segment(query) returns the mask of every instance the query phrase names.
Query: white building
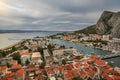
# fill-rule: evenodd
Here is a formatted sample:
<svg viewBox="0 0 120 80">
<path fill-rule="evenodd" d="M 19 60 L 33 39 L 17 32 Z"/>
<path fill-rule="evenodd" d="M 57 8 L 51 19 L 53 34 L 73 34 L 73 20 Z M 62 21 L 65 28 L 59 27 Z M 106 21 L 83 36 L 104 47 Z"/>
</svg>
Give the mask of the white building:
<svg viewBox="0 0 120 80">
<path fill-rule="evenodd" d="M 31 59 L 31 63 L 36 64 L 44 62 L 42 61 L 42 57 L 40 53 L 41 52 L 35 52 L 33 53 L 32 54 Z"/>
</svg>

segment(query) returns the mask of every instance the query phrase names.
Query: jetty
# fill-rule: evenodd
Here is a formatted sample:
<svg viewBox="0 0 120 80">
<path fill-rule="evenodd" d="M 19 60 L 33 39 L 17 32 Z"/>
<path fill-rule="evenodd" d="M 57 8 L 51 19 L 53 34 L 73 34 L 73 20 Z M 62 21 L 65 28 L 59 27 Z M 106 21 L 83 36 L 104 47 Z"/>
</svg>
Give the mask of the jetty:
<svg viewBox="0 0 120 80">
<path fill-rule="evenodd" d="M 101 55 L 100 58 L 104 60 L 104 59 L 108 59 L 118 57 L 120 57 L 120 51 L 119 53 L 109 54 L 105 55 Z"/>
</svg>

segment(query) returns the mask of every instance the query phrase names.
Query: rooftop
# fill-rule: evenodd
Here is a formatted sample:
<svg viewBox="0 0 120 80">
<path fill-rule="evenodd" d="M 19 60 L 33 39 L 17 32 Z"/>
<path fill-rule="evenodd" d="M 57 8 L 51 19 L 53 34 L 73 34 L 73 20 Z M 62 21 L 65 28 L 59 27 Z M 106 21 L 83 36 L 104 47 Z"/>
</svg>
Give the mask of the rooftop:
<svg viewBox="0 0 120 80">
<path fill-rule="evenodd" d="M 32 56 L 30 57 L 41 57 L 41 56 L 40 52 L 36 52 L 32 53 Z"/>
</svg>

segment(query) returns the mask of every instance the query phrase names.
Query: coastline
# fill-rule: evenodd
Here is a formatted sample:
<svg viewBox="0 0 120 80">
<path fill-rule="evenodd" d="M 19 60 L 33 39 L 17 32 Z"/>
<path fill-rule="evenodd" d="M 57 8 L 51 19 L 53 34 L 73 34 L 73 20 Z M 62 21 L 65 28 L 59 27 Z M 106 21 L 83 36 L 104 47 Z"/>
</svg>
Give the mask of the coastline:
<svg viewBox="0 0 120 80">
<path fill-rule="evenodd" d="M 0 48 L 0 50 L 5 50 L 17 45 L 20 44 L 26 40 L 21 40 L 19 41 L 14 43 L 10 45 L 3 48 Z"/>
</svg>

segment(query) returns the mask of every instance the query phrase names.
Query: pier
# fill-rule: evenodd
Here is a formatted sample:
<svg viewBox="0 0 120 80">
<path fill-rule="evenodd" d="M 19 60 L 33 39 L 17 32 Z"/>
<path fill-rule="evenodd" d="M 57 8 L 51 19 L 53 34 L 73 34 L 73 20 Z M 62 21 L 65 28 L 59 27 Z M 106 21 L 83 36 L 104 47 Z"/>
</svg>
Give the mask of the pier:
<svg viewBox="0 0 120 80">
<path fill-rule="evenodd" d="M 113 54 L 109 54 L 100 56 L 101 58 L 101 59 L 105 60 L 103 59 L 108 59 L 118 57 L 120 57 L 120 51 L 119 53 Z"/>
</svg>

